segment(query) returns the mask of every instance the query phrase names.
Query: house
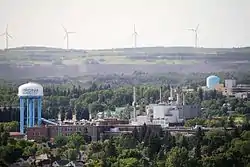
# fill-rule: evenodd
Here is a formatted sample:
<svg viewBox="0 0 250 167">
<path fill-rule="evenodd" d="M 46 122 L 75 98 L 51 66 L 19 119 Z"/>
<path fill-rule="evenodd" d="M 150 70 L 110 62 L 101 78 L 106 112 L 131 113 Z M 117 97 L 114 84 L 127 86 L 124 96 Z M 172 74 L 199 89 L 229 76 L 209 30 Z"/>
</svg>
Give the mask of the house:
<svg viewBox="0 0 250 167">
<path fill-rule="evenodd" d="M 76 161 L 62 160 L 58 160 L 60 161 L 55 161 L 52 163 L 52 167 L 81 167 L 85 164 L 81 161 Z"/>
<path fill-rule="evenodd" d="M 48 165 L 49 167 L 50 163 L 50 159 L 49 159 L 47 154 L 42 154 L 37 156 L 36 157 L 36 164 L 44 167 L 44 166 Z"/>
<path fill-rule="evenodd" d="M 10 165 L 10 167 L 25 167 L 29 166 L 36 161 L 35 160 L 35 159 L 31 157 L 27 157 L 29 158 L 21 158 L 15 163 Z"/>
<path fill-rule="evenodd" d="M 60 161 L 55 161 L 52 163 L 52 167 L 63 167 L 61 166 L 66 167 L 75 167 L 75 165 L 72 161 L 66 160 L 58 160 Z"/>
</svg>

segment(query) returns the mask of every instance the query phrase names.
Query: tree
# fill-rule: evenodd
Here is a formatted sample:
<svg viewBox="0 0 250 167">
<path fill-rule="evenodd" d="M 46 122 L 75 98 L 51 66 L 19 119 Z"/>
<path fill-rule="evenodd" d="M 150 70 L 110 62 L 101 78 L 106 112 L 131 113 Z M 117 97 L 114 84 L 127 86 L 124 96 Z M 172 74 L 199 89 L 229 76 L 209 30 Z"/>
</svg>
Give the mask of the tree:
<svg viewBox="0 0 250 167">
<path fill-rule="evenodd" d="M 25 156 L 29 156 L 33 157 L 34 161 L 33 160 L 32 164 L 35 165 L 37 153 L 38 152 L 38 148 L 36 144 L 32 145 L 34 146 L 29 146 L 24 149 L 23 155 Z"/>
<path fill-rule="evenodd" d="M 155 134 L 152 134 L 149 139 L 148 152 L 149 158 L 151 159 L 155 158 L 153 156 L 158 154 L 159 150 L 160 152 L 161 144 L 161 140 L 159 136 Z"/>
<path fill-rule="evenodd" d="M 77 160 L 78 151 L 75 149 L 68 149 L 64 152 L 64 156 L 69 160 L 73 161 Z"/>
<path fill-rule="evenodd" d="M 163 146 L 165 150 L 165 151 L 169 151 L 172 147 L 171 143 L 171 139 L 172 137 L 169 131 L 166 131 L 163 137 L 162 142 Z"/>
<path fill-rule="evenodd" d="M 112 137 L 109 139 L 111 140 L 105 141 L 105 146 L 104 150 L 105 150 L 106 157 L 116 157 L 117 155 L 116 146 L 115 148 L 114 142 Z"/>
<path fill-rule="evenodd" d="M 132 134 L 135 140 L 140 141 L 139 135 L 138 131 L 136 127 L 135 126 L 132 132 Z"/>
<path fill-rule="evenodd" d="M 67 145 L 68 141 L 68 138 L 64 136 L 56 136 L 54 140 L 54 144 L 55 143 L 57 147 L 61 147 Z"/>
<path fill-rule="evenodd" d="M 183 136 L 181 136 L 179 140 L 179 147 L 183 147 L 187 149 L 189 148 L 189 143 L 188 145 L 187 137 Z"/>
<path fill-rule="evenodd" d="M 200 159 L 201 157 L 201 146 L 203 138 L 203 133 L 201 128 L 199 127 L 196 133 L 196 141 L 195 154 L 195 158 Z"/>
<path fill-rule="evenodd" d="M 201 103 L 203 100 L 203 92 L 202 88 L 198 88 L 198 92 Z"/>
<path fill-rule="evenodd" d="M 81 134 L 77 133 L 72 134 L 71 137 L 70 135 L 68 140 L 69 144 L 68 142 L 69 146 L 73 149 L 77 149 L 76 150 L 78 154 L 79 159 L 81 159 L 80 146 L 84 144 L 85 143 L 84 138 Z"/>
<path fill-rule="evenodd" d="M 170 150 L 170 151 L 167 155 L 167 157 L 165 165 L 167 167 L 188 167 L 188 151 L 184 148 L 175 147 Z"/>
<path fill-rule="evenodd" d="M 117 166 L 126 167 L 143 167 L 139 164 L 141 163 L 135 158 L 124 158 L 126 159 L 121 159 L 117 162 Z"/>
<path fill-rule="evenodd" d="M 144 139 L 147 131 L 147 124 L 146 126 L 145 122 L 140 130 L 140 141 L 141 143 Z"/>
</svg>

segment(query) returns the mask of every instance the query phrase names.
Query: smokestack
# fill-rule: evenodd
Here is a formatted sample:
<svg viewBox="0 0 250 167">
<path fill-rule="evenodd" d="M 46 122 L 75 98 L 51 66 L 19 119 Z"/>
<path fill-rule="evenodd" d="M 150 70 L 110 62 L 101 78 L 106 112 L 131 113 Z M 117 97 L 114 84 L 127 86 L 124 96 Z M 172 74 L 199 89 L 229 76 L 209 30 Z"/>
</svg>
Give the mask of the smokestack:
<svg viewBox="0 0 250 167">
<path fill-rule="evenodd" d="M 162 87 L 160 87 L 160 103 L 162 103 Z"/>
<path fill-rule="evenodd" d="M 74 125 L 76 124 L 76 114 L 73 114 L 72 116 L 72 120 Z"/>
<path fill-rule="evenodd" d="M 171 85 L 170 89 L 170 93 L 169 102 L 172 103 L 173 99 L 173 90 Z"/>
<path fill-rule="evenodd" d="M 178 105 L 181 104 L 180 100 L 180 96 L 178 92 L 177 94 L 177 98 L 176 102 Z"/>
<path fill-rule="evenodd" d="M 58 122 L 60 126 L 62 123 L 61 116 L 61 112 L 59 112 L 58 115 Z"/>
<path fill-rule="evenodd" d="M 133 87 L 133 104 L 132 104 L 134 109 L 133 113 L 134 111 L 134 121 L 136 121 L 136 89 L 137 88 Z"/>
<path fill-rule="evenodd" d="M 183 101 L 183 107 L 185 104 L 185 93 L 183 93 L 183 98 L 182 103 Z"/>
<path fill-rule="evenodd" d="M 170 90 L 170 98 L 173 99 L 173 90 L 171 85 Z"/>
<path fill-rule="evenodd" d="M 89 118 L 90 122 L 92 120 L 92 116 L 90 111 L 89 113 Z"/>
</svg>

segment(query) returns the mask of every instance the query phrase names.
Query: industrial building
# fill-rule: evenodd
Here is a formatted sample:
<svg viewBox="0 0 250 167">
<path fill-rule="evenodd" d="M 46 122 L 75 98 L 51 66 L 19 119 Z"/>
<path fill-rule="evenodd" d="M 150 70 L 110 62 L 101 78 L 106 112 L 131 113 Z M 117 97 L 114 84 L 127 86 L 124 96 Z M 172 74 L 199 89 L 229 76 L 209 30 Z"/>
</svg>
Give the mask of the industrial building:
<svg viewBox="0 0 250 167">
<path fill-rule="evenodd" d="M 134 124 L 142 124 L 144 123 L 149 124 L 160 125 L 164 128 L 169 126 L 171 124 L 179 124 L 184 123 L 185 120 L 191 119 L 197 117 L 199 117 L 201 113 L 201 107 L 198 105 L 186 105 L 185 102 L 185 95 L 186 94 L 182 93 L 183 99 L 180 98 L 181 92 L 177 91 L 176 96 L 176 100 L 175 102 L 173 94 L 173 90 L 171 87 L 171 91 L 170 95 L 169 100 L 168 102 L 161 102 L 161 99 L 159 104 L 151 104 L 147 106 L 146 107 L 146 115 L 144 115 L 136 116 L 136 120 L 131 122 Z"/>
<path fill-rule="evenodd" d="M 250 85 L 248 84 L 237 84 L 236 80 L 232 79 L 226 79 L 225 82 L 225 84 L 219 88 L 217 86 L 216 90 L 222 92 L 223 95 L 228 96 L 234 96 L 238 98 L 249 98 L 250 96 Z"/>
<path fill-rule="evenodd" d="M 46 126 L 34 127 L 27 128 L 27 139 L 32 140 L 51 139 L 52 139 L 58 136 L 69 136 L 77 132 L 84 135 L 88 135 L 90 137 L 91 141 L 95 141 L 102 140 L 104 136 L 111 136 L 118 135 L 124 133 L 132 133 L 132 132 L 136 127 L 139 132 L 143 125 L 120 124 L 113 124 L 114 120 L 103 120 L 102 123 L 104 124 L 84 124 L 80 125 L 76 123 L 77 124 L 66 125 L 68 124 L 60 125 L 50 125 Z M 156 133 L 160 133 L 161 127 L 160 125 L 146 125 L 149 127 Z"/>
</svg>

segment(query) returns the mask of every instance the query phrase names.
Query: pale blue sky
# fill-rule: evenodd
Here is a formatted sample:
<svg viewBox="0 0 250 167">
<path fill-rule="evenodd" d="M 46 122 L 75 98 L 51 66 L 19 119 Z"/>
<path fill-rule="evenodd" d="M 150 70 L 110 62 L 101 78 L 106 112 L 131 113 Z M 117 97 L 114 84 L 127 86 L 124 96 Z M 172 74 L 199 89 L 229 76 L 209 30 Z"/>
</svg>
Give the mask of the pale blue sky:
<svg viewBox="0 0 250 167">
<path fill-rule="evenodd" d="M 9 33 L 14 37 L 9 42 L 9 47 L 37 45 L 36 46 L 66 47 L 66 41 L 63 40 L 64 34 L 61 24 L 63 24 L 68 30 L 77 32 L 77 34 L 70 36 L 70 48 L 80 48 L 84 49 L 97 48 L 131 47 L 133 44 L 133 39 L 132 35 L 134 22 L 138 33 L 138 46 L 194 46 L 194 35 L 185 29 L 195 27 L 198 23 L 200 24 L 199 35 L 199 45 L 205 47 L 222 47 L 245 46 L 250 46 L 250 0 L 0 0 L 0 34 L 5 31 L 6 24 L 9 24 Z M 4 48 L 5 44 L 4 38 L 0 36 L 0 48 Z"/>
</svg>

